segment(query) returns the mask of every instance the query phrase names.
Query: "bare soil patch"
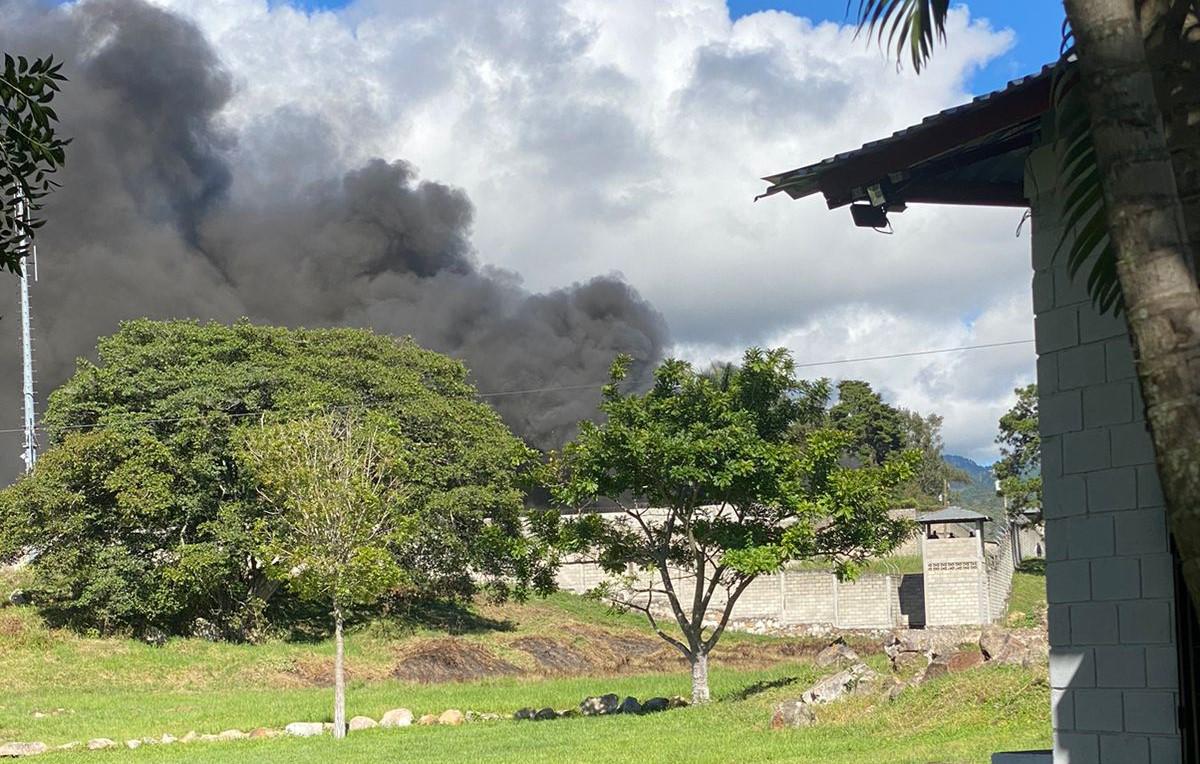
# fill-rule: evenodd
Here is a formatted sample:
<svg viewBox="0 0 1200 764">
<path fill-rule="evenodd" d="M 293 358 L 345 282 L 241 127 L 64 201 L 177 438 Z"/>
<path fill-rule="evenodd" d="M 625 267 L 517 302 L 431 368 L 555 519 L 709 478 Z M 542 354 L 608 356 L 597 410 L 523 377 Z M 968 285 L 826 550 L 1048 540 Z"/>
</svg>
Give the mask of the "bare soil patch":
<svg viewBox="0 0 1200 764">
<path fill-rule="evenodd" d="M 405 681 L 427 683 L 466 681 L 503 676 L 517 675 L 523 673 L 520 668 L 497 657 L 481 645 L 455 638 L 447 638 L 422 642 L 403 652 L 392 671 L 392 677 Z"/>
<path fill-rule="evenodd" d="M 529 636 L 514 640 L 507 645 L 531 656 L 541 670 L 549 674 L 558 675 L 574 675 L 591 672 L 597 668 L 596 662 L 586 653 L 564 642 L 546 637 Z"/>
</svg>

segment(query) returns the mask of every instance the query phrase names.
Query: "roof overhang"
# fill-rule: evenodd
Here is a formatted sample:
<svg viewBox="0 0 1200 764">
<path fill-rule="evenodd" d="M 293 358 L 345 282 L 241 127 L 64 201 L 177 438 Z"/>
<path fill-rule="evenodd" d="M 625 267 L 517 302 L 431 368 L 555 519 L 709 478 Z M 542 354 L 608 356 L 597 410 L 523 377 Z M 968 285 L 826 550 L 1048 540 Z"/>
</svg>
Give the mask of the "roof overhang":
<svg viewBox="0 0 1200 764">
<path fill-rule="evenodd" d="M 939 113 L 893 135 L 811 165 L 763 178 L 771 185 L 762 196 L 785 192 L 795 200 L 820 192 L 831 209 L 858 202 L 899 210 L 907 203 L 963 204 L 1014 207 L 1029 206 L 1024 191 L 1025 161 L 1039 133 L 1042 116 L 1050 106 L 1054 66 L 1046 66 L 1040 73 L 1012 82 L 1003 89 Z"/>
</svg>

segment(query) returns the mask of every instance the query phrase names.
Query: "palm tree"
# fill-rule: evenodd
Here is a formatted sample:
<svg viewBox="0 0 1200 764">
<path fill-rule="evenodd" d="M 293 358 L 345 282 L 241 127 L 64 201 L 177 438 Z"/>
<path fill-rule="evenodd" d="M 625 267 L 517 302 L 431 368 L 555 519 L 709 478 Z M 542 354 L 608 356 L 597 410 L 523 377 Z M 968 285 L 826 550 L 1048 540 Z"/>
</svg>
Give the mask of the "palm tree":
<svg viewBox="0 0 1200 764">
<path fill-rule="evenodd" d="M 1065 185 L 1066 227 L 1075 232 L 1068 254 L 1072 272 L 1089 267 L 1088 288 L 1100 309 L 1124 311 L 1131 335 L 1169 521 L 1192 600 L 1200 605 L 1200 292 L 1195 275 L 1200 243 L 1200 133 L 1194 126 L 1200 107 L 1200 0 L 1063 0 L 1069 25 L 1055 88 L 1055 109 L 1060 131 L 1059 170 Z M 859 0 L 858 27 L 895 50 L 899 60 L 907 49 L 917 71 L 929 60 L 935 40 L 944 40 L 949 0 Z"/>
</svg>

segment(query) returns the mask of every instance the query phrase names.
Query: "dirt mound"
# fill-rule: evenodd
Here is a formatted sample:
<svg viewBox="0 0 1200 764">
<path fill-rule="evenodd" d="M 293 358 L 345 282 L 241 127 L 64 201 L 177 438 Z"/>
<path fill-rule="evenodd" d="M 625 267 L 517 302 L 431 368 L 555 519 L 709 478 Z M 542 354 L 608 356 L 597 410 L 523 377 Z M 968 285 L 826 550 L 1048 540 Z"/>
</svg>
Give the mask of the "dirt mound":
<svg viewBox="0 0 1200 764">
<path fill-rule="evenodd" d="M 516 639 L 508 645 L 529 655 L 536 661 L 539 668 L 547 673 L 572 675 L 590 672 L 600 667 L 594 659 L 580 650 L 568 644 L 551 638 L 531 636 Z"/>
<path fill-rule="evenodd" d="M 422 643 L 405 651 L 401 656 L 392 672 L 394 678 L 409 682 L 433 683 L 474 680 L 522 673 L 518 667 L 497 657 L 480 645 L 456 638 L 446 638 Z"/>
</svg>

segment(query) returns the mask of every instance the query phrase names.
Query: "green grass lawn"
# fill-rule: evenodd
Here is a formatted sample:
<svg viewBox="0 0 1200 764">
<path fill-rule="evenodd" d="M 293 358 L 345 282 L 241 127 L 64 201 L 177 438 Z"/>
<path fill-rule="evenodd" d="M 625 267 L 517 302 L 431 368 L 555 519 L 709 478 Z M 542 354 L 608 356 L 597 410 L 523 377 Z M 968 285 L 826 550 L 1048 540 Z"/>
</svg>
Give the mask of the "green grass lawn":
<svg viewBox="0 0 1200 764">
<path fill-rule="evenodd" d="M 606 760 L 644 762 L 736 762 L 765 761 L 908 764 L 986 762 L 991 751 L 1046 747 L 1050 732 L 1045 669 L 989 667 L 947 677 L 907 691 L 894 703 L 873 695 L 823 707 L 817 725 L 801 730 L 772 731 L 769 727 L 772 704 L 796 696 L 823 673 L 789 640 L 733 635 L 713 659 L 713 704 L 649 716 L 476 723 L 457 728 L 419 727 L 353 733 L 347 740 L 278 738 L 269 740 L 144 746 L 137 750 L 54 752 L 45 761 L 336 762 L 414 761 L 429 762 L 565 762 Z M 39 740 L 51 745 L 97 737 L 124 739 L 282 726 L 291 721 L 328 721 L 332 691 L 323 685 L 331 649 L 327 642 L 231 645 L 176 638 L 160 649 L 123 639 L 91 639 L 46 629 L 29 609 L 9 608 L 0 612 L 0 740 Z M 481 621 L 460 637 L 520 666 L 522 674 L 503 678 L 429 684 L 398 681 L 389 675 L 399 656 L 431 639 L 447 639 L 446 632 L 425 627 L 360 629 L 349 637 L 348 713 L 378 717 L 387 709 L 404 705 L 419 715 L 451 708 L 508 714 L 522 706 L 567 708 L 587 695 L 608 692 L 641 697 L 689 693 L 686 671 L 668 664 L 654 672 L 619 671 L 603 676 L 552 676 L 520 661 L 511 641 L 529 636 L 557 637 L 590 629 L 624 639 L 649 638 L 644 623 L 576 597 L 560 595 L 525 605 L 480 606 Z M 866 658 L 878 669 L 886 668 L 879 654 Z M 760 666 L 749 658 L 764 655 Z"/>
<path fill-rule="evenodd" d="M 1037 559 L 1025 560 L 1014 573 L 1008 612 L 1008 625 L 1016 627 L 1035 627 L 1039 625 L 1047 608 L 1045 561 Z"/>
</svg>

